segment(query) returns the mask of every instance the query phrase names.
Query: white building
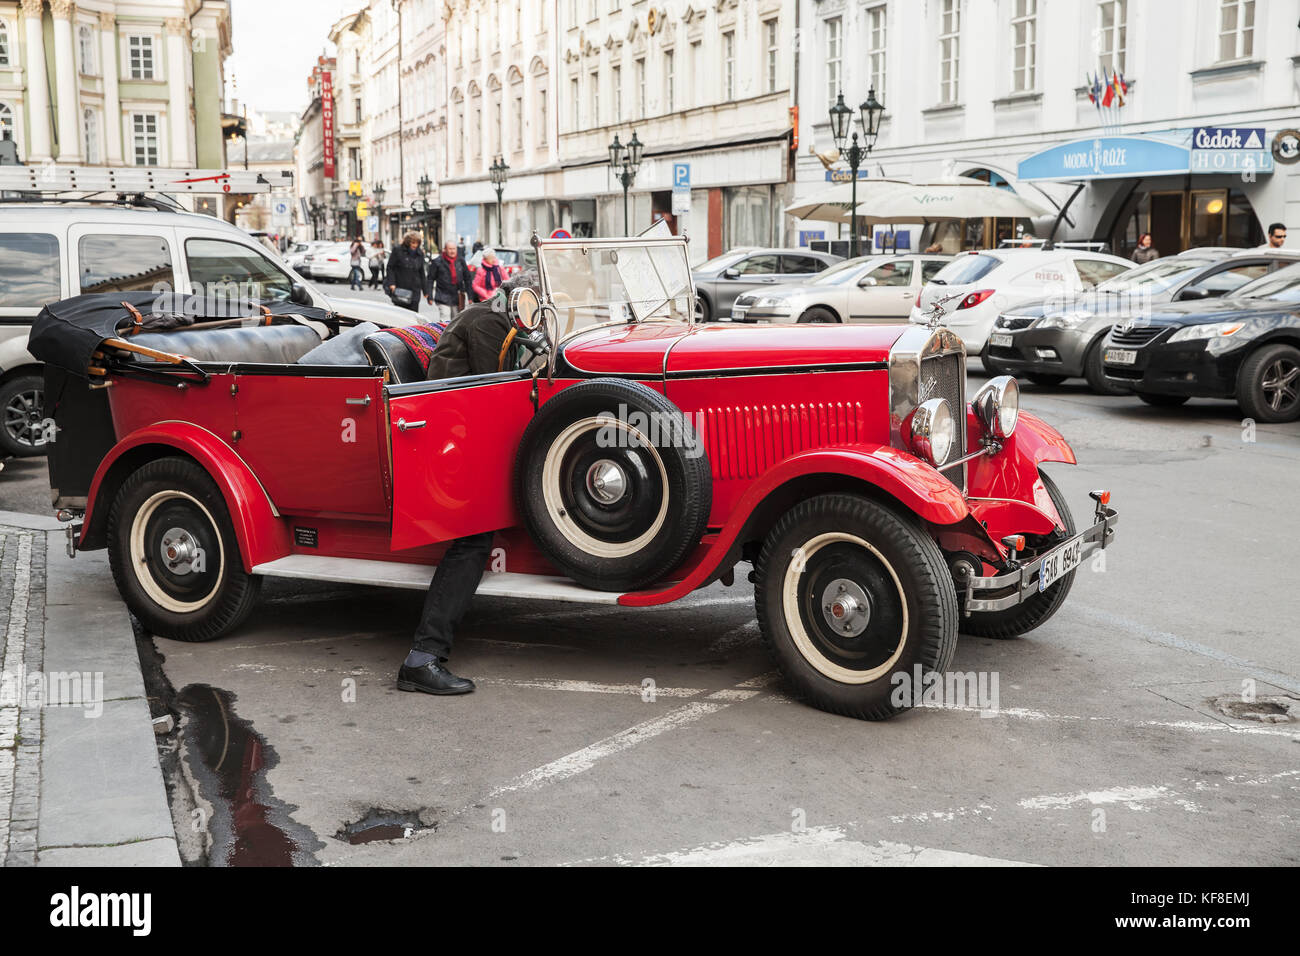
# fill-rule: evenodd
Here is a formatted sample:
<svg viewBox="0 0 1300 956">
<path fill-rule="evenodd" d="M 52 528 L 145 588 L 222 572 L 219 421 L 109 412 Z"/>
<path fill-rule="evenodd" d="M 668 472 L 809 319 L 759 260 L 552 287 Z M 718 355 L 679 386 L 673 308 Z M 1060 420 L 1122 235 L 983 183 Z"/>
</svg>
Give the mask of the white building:
<svg viewBox="0 0 1300 956">
<path fill-rule="evenodd" d="M 53 159 L 61 164 L 195 168 L 225 167 L 222 109 L 224 98 L 224 60 L 232 53 L 229 4 L 221 0 L 87 0 L 75 4 L 68 0 L 0 0 L 0 138 L 14 141 L 20 161 L 31 164 Z"/>
<path fill-rule="evenodd" d="M 560 189 L 559 145 L 555 91 L 551 78 L 556 60 L 557 3 L 552 0 L 452 0 L 445 5 L 446 140 L 439 173 L 444 238 L 523 245 L 535 230 L 544 236 L 563 224 L 560 202 L 555 201 Z M 510 168 L 502 197 L 502 222 L 498 219 L 496 194 L 488 170 L 498 157 Z"/>
<path fill-rule="evenodd" d="M 561 51 L 556 71 L 560 88 L 561 222 L 577 234 L 623 234 L 623 191 L 609 164 L 609 145 L 617 134 L 625 144 L 633 132 L 645 147 L 643 162 L 629 196 L 629 230 L 636 234 L 660 218 L 691 237 L 691 256 L 696 262 L 736 245 L 780 245 L 786 237 L 782 207 L 788 202 L 791 155 L 794 0 L 560 0 Z M 680 197 L 675 211 L 672 191 L 677 177 Z"/>
<path fill-rule="evenodd" d="M 799 0 L 800 40 L 797 48 L 800 119 L 797 191 L 799 199 L 827 186 L 828 172 L 811 150 L 834 153 L 827 113 L 837 90 L 855 107 L 873 85 L 887 112 L 867 169 L 871 175 L 929 178 L 954 173 L 980 176 L 1061 211 L 1056 237 L 1106 241 L 1126 255 L 1140 233 L 1149 231 L 1165 254 L 1195 245 L 1249 245 L 1261 242 L 1261 229 L 1273 221 L 1300 220 L 1300 165 L 1295 165 L 1300 123 L 1296 27 L 1300 6 L 1292 0 L 1037 0 Z M 1057 216 L 1019 223 L 969 220 L 963 236 L 954 229 L 909 232 L 911 247 L 939 238 L 949 250 L 986 244 L 1020 229 L 1047 236 Z M 1128 91 L 1105 110 L 1093 105 L 1086 76 L 1122 74 Z M 1195 130 L 1238 129 L 1238 148 L 1197 150 Z M 795 221 L 791 236 L 802 242 L 836 233 L 833 224 Z M 1235 145 L 1206 131 L 1200 144 Z"/>
</svg>

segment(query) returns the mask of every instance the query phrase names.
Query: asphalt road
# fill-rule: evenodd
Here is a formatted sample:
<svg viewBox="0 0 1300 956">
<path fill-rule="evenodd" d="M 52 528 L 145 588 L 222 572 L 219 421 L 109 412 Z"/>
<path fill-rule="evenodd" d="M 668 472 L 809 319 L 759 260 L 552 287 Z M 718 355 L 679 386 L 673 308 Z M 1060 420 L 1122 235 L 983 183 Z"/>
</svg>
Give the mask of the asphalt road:
<svg viewBox="0 0 1300 956">
<path fill-rule="evenodd" d="M 961 638 L 952 669 L 997 675 L 997 711 L 923 708 L 883 724 L 825 715 L 788 697 L 758 638 L 750 585 L 714 586 L 677 605 L 647 611 L 480 598 L 462 630 L 452 665 L 480 685 L 468 698 L 442 699 L 398 692 L 393 681 L 420 609 L 419 593 L 271 582 L 252 621 L 231 637 L 201 646 L 156 639 L 166 677 L 182 701 L 216 700 L 206 686 L 227 692 L 202 720 L 182 725 L 185 775 L 205 801 L 217 791 L 195 756 L 205 735 L 243 784 L 244 803 L 232 814 L 214 811 L 215 862 L 222 862 L 225 820 L 264 820 L 298 847 L 298 857 L 329 865 L 784 862 L 1281 865 L 1300 862 L 1300 655 L 1295 636 L 1300 603 L 1294 579 L 1300 426 L 1260 426 L 1250 435 L 1234 405 L 1199 400 L 1178 409 L 1153 409 L 1129 398 L 1100 398 L 1071 383 L 1051 390 L 1026 384 L 1023 404 L 1063 430 L 1081 464 L 1049 467 L 1081 520 L 1089 513 L 1088 489 L 1108 487 L 1123 521 L 1101 571 L 1085 563 L 1067 605 L 1051 622 L 1017 641 Z M 334 834 L 377 809 L 398 823 L 395 840 L 354 845 Z M 1280 723 L 1238 718 L 1245 680 Z M 29 489 L 5 481 L 5 508 Z M 250 729 L 258 744 L 237 744 Z"/>
</svg>

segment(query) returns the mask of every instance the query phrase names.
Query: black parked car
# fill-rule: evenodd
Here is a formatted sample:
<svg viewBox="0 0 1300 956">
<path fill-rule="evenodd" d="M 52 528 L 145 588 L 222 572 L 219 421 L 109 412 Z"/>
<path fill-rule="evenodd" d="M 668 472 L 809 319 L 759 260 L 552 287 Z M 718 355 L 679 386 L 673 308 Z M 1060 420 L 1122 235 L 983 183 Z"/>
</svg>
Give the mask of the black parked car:
<svg viewBox="0 0 1300 956">
<path fill-rule="evenodd" d="M 1039 385 L 1055 385 L 1071 377 L 1084 377 L 1092 391 L 1099 394 L 1123 394 L 1130 389 L 1119 389 L 1106 383 L 1100 346 L 1111 326 L 1134 312 L 1164 307 L 1168 303 L 1224 297 L 1275 269 L 1298 261 L 1296 252 L 1199 248 L 1157 259 L 1105 281 L 1092 290 L 1015 306 L 999 316 L 989 336 L 989 358 L 999 371 L 1025 377 Z"/>
<path fill-rule="evenodd" d="M 1300 419 L 1300 263 L 1279 270 L 1242 287 L 1228 299 L 1170 304 L 1148 315 L 1116 323 L 1101 345 L 1106 381 L 1137 393 L 1139 398 L 1151 405 L 1180 405 L 1192 397 L 1235 398 L 1246 415 L 1260 422 L 1285 422 Z"/>
</svg>

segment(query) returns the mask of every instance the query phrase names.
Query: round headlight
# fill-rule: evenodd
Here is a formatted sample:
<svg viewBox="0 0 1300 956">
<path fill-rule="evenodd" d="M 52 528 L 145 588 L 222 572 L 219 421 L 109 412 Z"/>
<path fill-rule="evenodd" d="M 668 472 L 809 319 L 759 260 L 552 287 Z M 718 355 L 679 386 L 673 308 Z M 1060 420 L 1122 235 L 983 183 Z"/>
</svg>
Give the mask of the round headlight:
<svg viewBox="0 0 1300 956">
<path fill-rule="evenodd" d="M 970 403 L 986 432 L 999 439 L 1007 439 L 1014 431 L 1018 422 L 1019 406 L 1019 385 L 1013 376 L 997 376 L 986 383 L 976 394 Z"/>
<path fill-rule="evenodd" d="M 946 461 L 952 448 L 956 432 L 955 422 L 949 404 L 944 398 L 930 400 L 917 407 L 912 416 L 909 443 L 913 451 L 924 460 L 936 466 Z"/>
</svg>

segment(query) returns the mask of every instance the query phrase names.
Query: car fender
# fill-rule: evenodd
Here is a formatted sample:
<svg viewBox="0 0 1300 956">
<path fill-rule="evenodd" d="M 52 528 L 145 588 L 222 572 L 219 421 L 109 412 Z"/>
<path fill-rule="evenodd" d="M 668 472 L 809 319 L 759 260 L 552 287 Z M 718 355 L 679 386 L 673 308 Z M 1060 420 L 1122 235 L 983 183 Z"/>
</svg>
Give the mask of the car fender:
<svg viewBox="0 0 1300 956">
<path fill-rule="evenodd" d="M 981 521 L 986 521 L 991 538 L 998 540 L 1005 534 L 1021 533 L 1044 534 L 1063 523 L 1041 480 L 1038 467 L 1044 462 L 1077 463 L 1072 447 L 1056 429 L 1035 416 L 1022 412 L 1012 435 L 1002 443 L 1002 450 L 991 456 L 981 456 L 968 463 L 967 486 L 971 509 Z M 968 417 L 968 434 L 981 435 L 982 427 L 973 411 Z"/>
<path fill-rule="evenodd" d="M 194 459 L 217 484 L 223 495 L 238 541 L 241 558 L 246 572 L 257 565 L 288 555 L 291 549 L 288 527 L 281 519 L 269 497 L 251 470 L 238 454 L 212 432 L 191 423 L 167 420 L 138 430 L 118 442 L 97 468 L 87 496 L 88 504 L 79 545 L 105 537 L 112 495 L 129 474 L 147 462 L 177 452 Z"/>
<path fill-rule="evenodd" d="M 931 466 L 912 455 L 889 446 L 875 444 L 848 448 L 810 450 L 787 458 L 758 478 L 745 492 L 704 556 L 682 580 L 665 589 L 623 594 L 618 602 L 626 606 L 648 606 L 671 602 L 705 584 L 714 576 L 760 508 L 784 486 L 805 477 L 825 475 L 875 487 L 926 522 L 936 525 L 951 525 L 963 520 L 970 511 L 960 490 Z"/>
<path fill-rule="evenodd" d="M 28 327 L 19 327 L 15 333 L 0 337 L 0 374 L 6 374 L 21 368 L 29 368 L 33 374 L 41 374 L 41 364 L 28 352 Z"/>
</svg>

